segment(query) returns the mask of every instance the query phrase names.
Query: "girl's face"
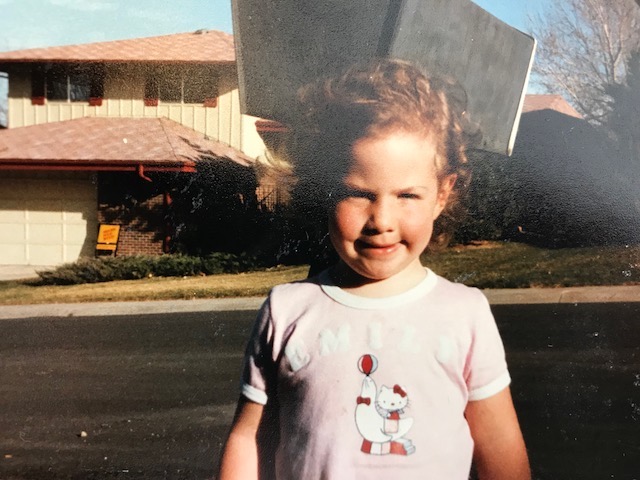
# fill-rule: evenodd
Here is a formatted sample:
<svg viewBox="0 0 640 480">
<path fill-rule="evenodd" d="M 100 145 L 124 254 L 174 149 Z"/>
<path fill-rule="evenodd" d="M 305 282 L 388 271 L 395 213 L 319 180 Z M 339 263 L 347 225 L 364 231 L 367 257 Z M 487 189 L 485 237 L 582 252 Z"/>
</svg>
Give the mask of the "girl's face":
<svg viewBox="0 0 640 480">
<path fill-rule="evenodd" d="M 429 243 L 435 220 L 443 210 L 456 178 L 453 174 L 439 182 L 435 161 L 436 147 L 431 138 L 396 130 L 379 135 L 360 139 L 352 146 L 350 164 L 337 196 L 335 206 L 330 214 L 329 227 L 330 238 L 341 259 L 335 276 L 344 288 L 360 289 L 362 295 L 383 296 L 400 293 L 417 284 L 426 275 L 419 258 Z"/>
</svg>

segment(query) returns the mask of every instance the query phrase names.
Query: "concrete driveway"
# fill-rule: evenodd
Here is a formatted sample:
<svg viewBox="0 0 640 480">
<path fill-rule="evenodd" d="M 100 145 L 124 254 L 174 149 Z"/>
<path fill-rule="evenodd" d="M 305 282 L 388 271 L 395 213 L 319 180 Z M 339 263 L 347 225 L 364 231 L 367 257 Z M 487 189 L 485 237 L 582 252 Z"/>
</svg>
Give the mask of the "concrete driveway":
<svg viewBox="0 0 640 480">
<path fill-rule="evenodd" d="M 17 280 L 35 278 L 39 275 L 35 272 L 48 269 L 53 267 L 47 266 L 19 265 L 0 265 L 0 281 Z"/>
</svg>

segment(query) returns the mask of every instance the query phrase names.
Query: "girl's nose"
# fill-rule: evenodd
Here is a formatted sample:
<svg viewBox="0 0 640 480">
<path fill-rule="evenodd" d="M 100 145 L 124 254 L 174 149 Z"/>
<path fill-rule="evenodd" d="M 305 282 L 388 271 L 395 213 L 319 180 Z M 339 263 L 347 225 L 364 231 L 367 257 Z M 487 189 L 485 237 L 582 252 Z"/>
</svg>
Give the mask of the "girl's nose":
<svg viewBox="0 0 640 480">
<path fill-rule="evenodd" d="M 365 231 L 372 233 L 382 233 L 391 231 L 395 228 L 396 218 L 396 214 L 394 206 L 389 200 L 377 199 L 370 204 L 368 221 L 365 226 Z"/>
</svg>

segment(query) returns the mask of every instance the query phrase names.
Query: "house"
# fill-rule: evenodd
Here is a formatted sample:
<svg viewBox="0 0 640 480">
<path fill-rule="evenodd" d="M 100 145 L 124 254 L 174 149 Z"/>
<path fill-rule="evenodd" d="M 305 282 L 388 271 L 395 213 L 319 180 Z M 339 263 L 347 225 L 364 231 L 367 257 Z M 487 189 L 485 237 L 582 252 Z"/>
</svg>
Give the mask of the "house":
<svg viewBox="0 0 640 480">
<path fill-rule="evenodd" d="M 508 161 L 513 164 L 512 184 L 516 186 L 521 198 L 526 199 L 524 230 L 546 239 L 548 243 L 559 245 L 578 245 L 618 243 L 637 243 L 640 239 L 640 189 L 637 184 L 637 167 L 631 166 L 615 151 L 605 133 L 589 123 L 567 102 L 560 95 L 526 95 L 513 157 Z"/>
<path fill-rule="evenodd" d="M 556 94 L 526 94 L 524 102 L 522 112 L 524 114 L 531 112 L 548 110 L 549 111 L 553 111 L 572 117 L 580 119 L 584 118 L 560 95 Z"/>
<path fill-rule="evenodd" d="M 158 254 L 167 251 L 172 229 L 165 221 L 166 208 L 171 202 L 171 193 L 153 188 L 156 176 L 168 172 L 189 175 L 203 157 L 219 158 L 250 168 L 255 158 L 264 152 L 264 145 L 254 126 L 257 119 L 240 114 L 233 36 L 219 31 L 201 30 L 195 32 L 138 39 L 23 50 L 0 53 L 0 71 L 8 75 L 8 95 L 7 128 L 0 131 L 0 264 L 54 265 L 94 255 L 99 223 L 120 223 L 119 254 L 147 253 Z M 126 215 L 116 210 L 127 202 L 130 207 Z"/>
</svg>

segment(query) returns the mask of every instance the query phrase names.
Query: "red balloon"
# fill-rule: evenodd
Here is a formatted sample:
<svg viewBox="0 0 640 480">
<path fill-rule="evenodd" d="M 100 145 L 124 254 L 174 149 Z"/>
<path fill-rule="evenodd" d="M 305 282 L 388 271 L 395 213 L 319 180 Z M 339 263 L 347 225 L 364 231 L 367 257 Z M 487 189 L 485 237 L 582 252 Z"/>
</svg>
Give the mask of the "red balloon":
<svg viewBox="0 0 640 480">
<path fill-rule="evenodd" d="M 366 375 L 370 375 L 372 373 L 377 369 L 378 363 L 377 359 L 374 355 L 366 354 L 361 356 L 358 362 L 358 367 L 360 371 Z"/>
</svg>

